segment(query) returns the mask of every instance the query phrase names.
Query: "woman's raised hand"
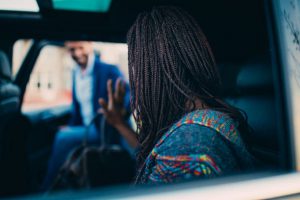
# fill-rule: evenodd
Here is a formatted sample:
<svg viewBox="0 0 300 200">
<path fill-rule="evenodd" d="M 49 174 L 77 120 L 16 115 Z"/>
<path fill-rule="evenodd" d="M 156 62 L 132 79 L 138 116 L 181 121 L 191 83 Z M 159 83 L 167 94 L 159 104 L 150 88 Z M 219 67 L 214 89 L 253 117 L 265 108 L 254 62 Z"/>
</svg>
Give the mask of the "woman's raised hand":
<svg viewBox="0 0 300 200">
<path fill-rule="evenodd" d="M 112 84 L 112 80 L 108 80 L 107 82 L 108 102 L 107 102 L 102 98 L 99 99 L 99 104 L 100 104 L 102 108 L 100 108 L 98 112 L 103 114 L 106 119 L 108 123 L 115 127 L 119 125 L 124 124 L 125 122 L 124 118 L 126 113 L 126 109 L 124 107 L 124 99 L 126 91 L 125 88 L 125 83 L 120 79 L 122 78 L 118 78 L 116 82 L 115 89 L 114 93 L 113 91 Z"/>
</svg>

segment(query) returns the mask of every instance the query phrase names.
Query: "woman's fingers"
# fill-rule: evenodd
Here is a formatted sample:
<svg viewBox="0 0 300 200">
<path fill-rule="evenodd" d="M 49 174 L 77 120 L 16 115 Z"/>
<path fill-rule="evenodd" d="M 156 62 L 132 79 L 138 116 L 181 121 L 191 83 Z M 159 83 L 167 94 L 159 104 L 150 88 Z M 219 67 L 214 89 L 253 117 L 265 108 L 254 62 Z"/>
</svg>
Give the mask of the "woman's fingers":
<svg viewBox="0 0 300 200">
<path fill-rule="evenodd" d="M 118 78 L 116 82 L 115 91 L 114 95 L 115 99 L 119 104 L 123 104 L 123 99 L 125 95 L 125 85 L 121 78 Z"/>
<path fill-rule="evenodd" d="M 105 111 L 108 110 L 108 105 L 104 99 L 102 98 L 99 99 L 99 104 L 101 105 L 103 110 Z"/>
<path fill-rule="evenodd" d="M 115 90 L 113 93 L 113 83 L 111 79 L 110 78 L 107 82 L 108 103 L 107 101 L 107 103 L 103 100 L 99 100 L 99 104 L 105 109 L 108 110 L 117 108 L 118 109 L 123 106 L 124 97 L 126 92 L 124 80 L 123 82 L 121 78 L 116 79 Z M 103 103 L 104 105 L 104 106 L 102 105 Z"/>
<path fill-rule="evenodd" d="M 116 81 L 115 86 L 115 90 L 114 97 L 118 102 L 119 98 L 121 84 L 121 80 L 119 77 Z"/>
<path fill-rule="evenodd" d="M 120 78 L 116 80 L 115 91 L 113 94 L 112 81 L 113 80 L 108 80 L 107 82 L 108 102 L 106 101 L 102 98 L 99 99 L 99 103 L 101 107 L 98 111 L 98 113 L 104 114 L 103 115 L 110 124 L 119 124 L 123 123 L 123 118 L 125 109 L 123 107 L 123 101 L 125 93 L 125 85 L 121 79 Z"/>
<path fill-rule="evenodd" d="M 112 89 L 113 91 L 112 86 L 112 81 L 110 78 L 107 82 L 108 99 L 108 106 L 110 107 L 114 105 L 114 100 L 113 93 Z"/>
<path fill-rule="evenodd" d="M 124 97 L 126 92 L 125 83 L 124 81 L 121 81 L 120 88 L 120 98 L 123 100 Z"/>
</svg>

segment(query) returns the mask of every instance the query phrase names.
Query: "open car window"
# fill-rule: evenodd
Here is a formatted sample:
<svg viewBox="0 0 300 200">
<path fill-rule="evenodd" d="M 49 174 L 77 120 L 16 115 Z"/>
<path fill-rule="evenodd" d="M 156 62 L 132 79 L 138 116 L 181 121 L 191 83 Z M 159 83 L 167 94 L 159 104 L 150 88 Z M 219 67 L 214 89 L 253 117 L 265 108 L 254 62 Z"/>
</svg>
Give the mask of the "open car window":
<svg viewBox="0 0 300 200">
<path fill-rule="evenodd" d="M 62 106 L 71 105 L 72 101 L 72 74 L 76 65 L 66 48 L 62 46 L 48 45 L 43 47 L 36 61 L 28 83 L 26 89 L 22 106 L 22 111 L 26 112 L 42 110 Z M 128 82 L 127 53 L 127 46 L 124 44 L 97 42 L 93 44 L 96 54 L 100 53 L 101 61 L 118 66 L 124 75 L 125 78 Z M 13 69 L 13 77 L 17 74 L 20 66 L 31 45 L 32 40 L 18 40 L 14 46 Z"/>
<path fill-rule="evenodd" d="M 39 12 L 39 8 L 36 0 L 2 0 L 0 3 L 0 11 L 18 11 L 35 12 Z"/>
<path fill-rule="evenodd" d="M 105 184 L 80 193 L 77 198 L 92 197 L 128 197 L 142 198 L 144 193 L 149 199 L 154 196 L 163 197 L 185 195 L 191 191 L 200 196 L 200 192 L 206 193 L 218 191 L 218 185 L 222 190 L 222 194 L 230 196 L 225 190 L 232 191 L 225 186 L 239 187 L 242 192 L 251 191 L 257 195 L 261 190 L 252 189 L 257 185 L 263 189 L 264 182 L 271 187 L 273 180 L 278 190 L 286 195 L 295 192 L 297 177 L 287 173 L 299 171 L 300 151 L 299 123 L 300 53 L 299 35 L 300 27 L 300 4 L 298 0 L 250 1 L 200 1 L 160 0 L 156 1 L 82 0 L 49 0 L 47 1 L 36 1 L 41 10 L 38 17 L 25 14 L 17 14 L 10 18 L 0 18 L 0 24 L 4 27 L 0 47 L 12 53 L 12 84 L 16 84 L 20 89 L 21 101 L 21 116 L 14 121 L 18 126 L 3 124 L 0 119 L 0 133 L 4 134 L 4 141 L 0 140 L 0 155 L 6 155 L 12 161 L 2 160 L 7 172 L 4 181 L 11 190 L 12 195 L 35 194 L 41 195 L 48 167 L 52 153 L 68 147 L 68 138 L 57 148 L 53 148 L 57 143 L 56 138 L 62 130 L 75 121 L 73 126 L 83 133 L 99 129 L 105 130 L 105 122 L 100 122 L 94 127 L 89 125 L 96 115 L 96 111 L 91 114 L 90 110 L 99 104 L 85 90 L 92 90 L 89 81 L 82 81 L 79 89 L 74 87 L 74 79 L 81 79 L 80 75 L 73 77 L 74 70 L 80 68 L 65 47 L 65 41 L 93 41 L 94 54 L 106 65 L 117 68 L 128 83 L 128 47 L 125 42 L 127 31 L 139 12 L 148 10 L 154 5 L 174 4 L 187 10 L 197 21 L 208 39 L 219 70 L 222 82 L 221 99 L 240 110 L 246 117 L 251 129 L 251 153 L 255 158 L 259 166 L 245 175 L 240 170 L 214 180 L 204 179 L 163 187 L 155 186 L 135 189 L 131 187 L 134 181 L 126 183 L 124 189 Z M 6 3 L 0 10 L 30 11 L 28 7 L 13 8 L 12 3 L 22 6 L 26 1 L 11 0 L 11 4 Z M 120 143 L 130 154 L 133 159 L 140 148 L 132 149 L 121 135 Z M 28 66 L 24 65 L 24 59 L 35 47 L 38 55 L 36 59 L 29 60 Z M 18 180 L 14 173 L 19 165 L 25 172 L 21 176 L 18 187 L 14 185 L 14 180 Z M 72 115 L 74 111 L 83 113 L 89 120 L 85 123 L 82 116 L 74 120 Z M 286 193 L 280 180 L 287 184 L 290 176 L 293 183 Z M 93 146 L 99 147 L 99 135 L 92 133 Z M 105 90 L 107 82 L 101 82 L 97 91 Z M 84 139 L 77 137 L 76 148 L 84 143 Z M 74 197 L 77 193 L 70 195 L 63 190 L 61 197 Z M 9 137 L 16 138 L 27 135 L 29 138 L 16 141 Z M 17 75 L 21 72 L 29 77 L 28 81 Z M 75 111 L 74 95 L 77 91 L 75 97 L 80 99 Z M 76 135 L 78 132 L 72 130 L 64 135 Z M 258 195 L 254 197 L 268 198 L 265 190 L 263 196 Z M 115 169 L 109 168 L 105 174 L 113 173 Z M 137 124 L 128 122 L 135 131 Z M 39 12 L 37 8 L 30 7 L 31 11 Z M 130 109 L 129 97 L 126 109 Z M 63 108 L 63 112 L 56 112 L 58 108 Z M 124 175 L 130 171 L 121 170 Z M 117 186 L 121 184 L 116 177 Z M 55 197 L 51 192 L 49 198 Z M 15 18 L 21 19 L 20 24 Z M 242 185 L 238 181 L 245 181 Z M 117 161 L 115 166 L 120 166 Z M 131 122 L 135 120 L 131 116 Z M 7 137 L 5 133 L 11 133 Z"/>
<path fill-rule="evenodd" d="M 300 139 L 299 134 L 300 130 L 300 126 L 299 122 L 300 118 L 300 107 L 298 102 L 300 101 L 300 39 L 300 25 L 299 21 L 300 13 L 300 2 L 295 0 L 287 1 L 278 0 L 274 5 L 275 9 L 277 13 L 276 17 L 277 21 L 277 30 L 279 34 L 279 43 L 280 51 L 282 52 L 281 57 L 281 61 L 283 66 L 283 71 L 285 82 L 286 99 L 288 103 L 287 105 L 289 122 L 291 131 L 294 133 L 291 139 L 292 147 L 295 151 L 295 155 L 294 160 L 297 170 L 300 170 L 300 149 L 299 145 Z"/>
</svg>

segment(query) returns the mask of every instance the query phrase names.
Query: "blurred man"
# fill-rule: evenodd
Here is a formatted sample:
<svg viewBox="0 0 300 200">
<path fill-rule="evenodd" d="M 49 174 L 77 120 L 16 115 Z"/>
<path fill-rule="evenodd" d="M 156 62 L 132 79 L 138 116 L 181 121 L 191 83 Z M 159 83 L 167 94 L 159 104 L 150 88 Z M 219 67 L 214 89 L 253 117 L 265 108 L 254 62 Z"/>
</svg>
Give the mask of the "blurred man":
<svg viewBox="0 0 300 200">
<path fill-rule="evenodd" d="M 100 130 L 99 126 L 103 115 L 100 115 L 94 123 L 91 123 L 100 108 L 99 99 L 108 101 L 108 94 L 107 85 L 115 85 L 117 80 L 123 77 L 121 73 L 116 66 L 111 65 L 101 62 L 100 58 L 94 51 L 92 42 L 84 41 L 67 41 L 65 45 L 77 66 L 74 68 L 72 76 L 73 83 L 72 96 L 73 101 L 72 106 L 71 119 L 68 127 L 61 129 L 56 135 L 52 152 L 52 155 L 49 161 L 47 174 L 43 186 L 43 190 L 50 186 L 70 151 L 80 145 L 84 137 L 85 132 L 88 131 L 88 143 L 98 145 L 100 144 Z M 117 130 L 108 124 L 105 127 L 106 142 L 110 144 L 125 144 Z M 126 84 L 123 104 L 128 117 L 130 112 L 129 97 L 129 88 Z"/>
</svg>

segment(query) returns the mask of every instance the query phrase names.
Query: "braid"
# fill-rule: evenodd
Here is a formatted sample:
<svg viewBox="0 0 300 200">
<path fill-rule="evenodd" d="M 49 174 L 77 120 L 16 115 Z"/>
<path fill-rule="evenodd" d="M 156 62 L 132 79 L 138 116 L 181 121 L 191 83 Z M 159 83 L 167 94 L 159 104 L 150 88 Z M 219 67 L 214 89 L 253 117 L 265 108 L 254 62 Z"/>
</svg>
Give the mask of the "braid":
<svg viewBox="0 0 300 200">
<path fill-rule="evenodd" d="M 134 112 L 134 117 L 137 123 L 138 133 L 138 137 L 141 149 L 138 155 L 138 163 L 142 164 L 156 143 L 170 126 L 188 112 L 192 110 L 196 109 L 196 99 L 200 99 L 209 108 L 225 112 L 240 123 L 239 128 L 243 132 L 247 131 L 247 123 L 245 118 L 240 111 L 229 105 L 218 97 L 218 94 L 221 83 L 219 73 L 210 47 L 204 34 L 194 19 L 184 11 L 175 7 L 158 7 L 149 12 L 141 13 L 130 29 L 127 36 L 128 50 L 129 75 L 131 91 L 131 107 Z M 192 109 L 186 106 L 187 101 L 192 103 Z"/>
</svg>

